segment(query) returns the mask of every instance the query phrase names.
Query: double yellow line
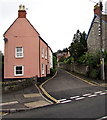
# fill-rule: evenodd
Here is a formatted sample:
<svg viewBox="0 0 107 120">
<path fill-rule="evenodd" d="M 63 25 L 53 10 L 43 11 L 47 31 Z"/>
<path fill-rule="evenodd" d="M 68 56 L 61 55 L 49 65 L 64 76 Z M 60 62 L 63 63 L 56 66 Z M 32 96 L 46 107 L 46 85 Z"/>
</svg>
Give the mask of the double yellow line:
<svg viewBox="0 0 107 120">
<path fill-rule="evenodd" d="M 91 82 L 92 81 L 89 82 L 88 80 L 84 79 L 81 78 L 65 70 L 65 72 L 71 75 L 76 78 L 81 80 L 91 85 L 95 86 L 99 86 L 99 84 Z"/>
<path fill-rule="evenodd" d="M 60 103 L 60 102 L 49 94 L 43 87 L 44 83 L 45 84 L 50 80 L 54 78 L 57 74 L 57 71 L 54 76 L 51 78 L 47 80 L 39 86 L 43 93 L 50 99 L 56 103 Z"/>
</svg>

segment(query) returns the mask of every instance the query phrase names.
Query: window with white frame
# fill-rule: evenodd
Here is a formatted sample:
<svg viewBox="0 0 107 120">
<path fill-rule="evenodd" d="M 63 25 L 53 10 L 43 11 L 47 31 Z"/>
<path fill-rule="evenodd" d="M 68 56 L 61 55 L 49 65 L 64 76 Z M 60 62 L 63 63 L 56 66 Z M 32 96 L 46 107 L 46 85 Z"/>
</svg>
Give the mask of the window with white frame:
<svg viewBox="0 0 107 120">
<path fill-rule="evenodd" d="M 24 57 L 23 48 L 21 47 L 16 47 L 16 53 L 15 54 L 16 58 L 20 58 Z"/>
<path fill-rule="evenodd" d="M 23 76 L 24 74 L 24 66 L 22 65 L 17 65 L 19 66 L 14 66 L 14 75 L 17 76 Z"/>
<path fill-rule="evenodd" d="M 42 64 L 42 74 L 44 74 L 45 66 L 46 65 Z"/>
<path fill-rule="evenodd" d="M 42 48 L 42 58 L 44 58 L 44 48 Z"/>
<path fill-rule="evenodd" d="M 45 59 L 47 59 L 47 49 L 45 52 Z"/>
</svg>

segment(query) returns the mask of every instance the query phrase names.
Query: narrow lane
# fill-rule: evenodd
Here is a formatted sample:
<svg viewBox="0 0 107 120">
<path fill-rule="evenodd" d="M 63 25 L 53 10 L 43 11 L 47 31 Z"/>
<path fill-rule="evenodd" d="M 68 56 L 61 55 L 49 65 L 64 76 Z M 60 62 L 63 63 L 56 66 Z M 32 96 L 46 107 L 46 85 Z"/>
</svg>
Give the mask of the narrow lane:
<svg viewBox="0 0 107 120">
<path fill-rule="evenodd" d="M 106 88 L 98 86 L 94 86 L 87 83 L 81 80 L 76 78 L 70 74 L 69 74 L 63 70 L 62 69 L 58 69 L 58 73 L 57 73 L 56 77 L 55 77 L 51 80 L 50 80 L 45 84 L 43 86 L 44 89 L 52 96 L 58 100 L 61 99 L 67 99 L 74 96 L 83 96 L 85 94 L 94 94 L 94 92 L 102 91 L 103 92 Z"/>
</svg>

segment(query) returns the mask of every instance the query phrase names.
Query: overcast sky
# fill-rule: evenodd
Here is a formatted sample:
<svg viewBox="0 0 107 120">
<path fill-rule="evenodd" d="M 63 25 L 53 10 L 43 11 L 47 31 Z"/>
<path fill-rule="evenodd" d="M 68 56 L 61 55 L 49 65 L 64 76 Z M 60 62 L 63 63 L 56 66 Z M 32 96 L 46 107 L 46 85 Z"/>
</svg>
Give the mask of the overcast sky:
<svg viewBox="0 0 107 120">
<path fill-rule="evenodd" d="M 53 52 L 55 52 L 60 49 L 62 49 L 68 47 L 72 41 L 73 36 L 76 32 L 78 28 L 81 32 L 85 31 L 87 33 L 89 29 L 90 25 L 94 15 L 93 10 L 95 3 L 94 3 L 89 0 L 0 0 L 0 29 L 1 27 L 0 34 L 0 51 L 1 49 L 3 53 L 4 51 L 4 46 L 3 35 L 4 33 L 14 21 L 17 18 L 18 14 L 19 5 L 22 4 L 27 8 L 27 17 L 28 19 L 35 28 L 40 34 L 43 39 L 48 43 L 48 45 L 52 48 Z M 92 1 L 99 2 L 99 0 L 98 0 L 94 0 Z M 104 4 L 106 0 L 103 0 L 103 2 Z"/>
</svg>

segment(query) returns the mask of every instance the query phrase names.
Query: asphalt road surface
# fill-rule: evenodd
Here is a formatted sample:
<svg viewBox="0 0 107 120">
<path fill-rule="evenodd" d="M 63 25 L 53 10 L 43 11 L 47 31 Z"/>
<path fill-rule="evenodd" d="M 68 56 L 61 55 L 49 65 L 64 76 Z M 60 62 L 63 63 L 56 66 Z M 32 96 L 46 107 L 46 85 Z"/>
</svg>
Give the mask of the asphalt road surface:
<svg viewBox="0 0 107 120">
<path fill-rule="evenodd" d="M 57 74 L 56 77 L 49 81 L 44 85 L 43 86 L 48 93 L 55 98 L 61 102 L 58 104 L 53 105 L 40 108 L 31 110 L 30 111 L 14 113 L 4 116 L 4 118 L 86 118 L 86 120 L 89 118 L 93 118 L 96 119 L 101 118 L 107 116 L 106 106 L 107 104 L 107 88 L 102 87 L 98 86 L 94 86 L 87 83 L 81 80 L 74 77 L 63 70 L 59 69 Z"/>
</svg>

